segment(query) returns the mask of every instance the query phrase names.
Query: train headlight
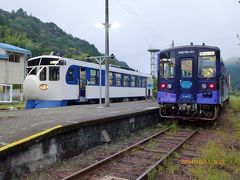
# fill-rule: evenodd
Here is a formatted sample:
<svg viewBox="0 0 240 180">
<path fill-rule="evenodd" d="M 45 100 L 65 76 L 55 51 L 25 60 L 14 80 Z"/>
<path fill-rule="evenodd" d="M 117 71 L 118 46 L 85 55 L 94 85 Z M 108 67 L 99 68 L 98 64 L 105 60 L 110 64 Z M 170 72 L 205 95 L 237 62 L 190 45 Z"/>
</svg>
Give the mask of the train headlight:
<svg viewBox="0 0 240 180">
<path fill-rule="evenodd" d="M 171 89 L 172 87 L 171 83 L 170 85 L 169 83 L 167 86 L 168 89 Z"/>
<path fill-rule="evenodd" d="M 160 89 L 165 89 L 166 88 L 166 84 L 165 83 L 161 83 L 160 85 Z"/>
<path fill-rule="evenodd" d="M 41 90 L 47 90 L 48 89 L 48 85 L 46 84 L 40 84 L 39 87 Z"/>
<path fill-rule="evenodd" d="M 208 86 L 210 89 L 216 89 L 216 83 L 209 83 Z"/>
<path fill-rule="evenodd" d="M 202 84 L 201 88 L 202 86 L 202 89 L 206 89 L 207 88 L 207 84 Z"/>
</svg>

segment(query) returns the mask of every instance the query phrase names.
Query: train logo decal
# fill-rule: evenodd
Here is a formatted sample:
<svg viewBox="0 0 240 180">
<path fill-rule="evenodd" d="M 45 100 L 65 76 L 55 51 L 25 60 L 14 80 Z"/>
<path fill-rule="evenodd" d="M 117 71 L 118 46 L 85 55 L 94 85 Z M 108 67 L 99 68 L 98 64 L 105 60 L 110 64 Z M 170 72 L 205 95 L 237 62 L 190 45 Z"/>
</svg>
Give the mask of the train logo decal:
<svg viewBox="0 0 240 180">
<path fill-rule="evenodd" d="M 180 84 L 183 89 L 190 89 L 192 86 L 192 82 L 190 81 L 181 81 Z"/>
<path fill-rule="evenodd" d="M 196 52 L 193 50 L 189 50 L 191 51 L 184 50 L 186 51 L 178 51 L 178 54 L 182 55 L 183 54 L 194 54 Z"/>
</svg>

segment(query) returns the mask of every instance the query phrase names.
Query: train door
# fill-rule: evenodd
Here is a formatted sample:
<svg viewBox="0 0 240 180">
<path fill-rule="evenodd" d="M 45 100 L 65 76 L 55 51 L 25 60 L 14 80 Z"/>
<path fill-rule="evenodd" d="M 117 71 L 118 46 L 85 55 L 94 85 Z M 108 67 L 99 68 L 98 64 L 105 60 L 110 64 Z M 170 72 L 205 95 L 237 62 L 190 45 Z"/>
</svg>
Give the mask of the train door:
<svg viewBox="0 0 240 180">
<path fill-rule="evenodd" d="M 86 97 L 85 99 L 86 95 L 86 68 L 84 67 L 80 67 L 79 70 L 79 77 L 80 75 L 79 80 L 79 99 L 82 103 L 82 101 L 86 101 Z"/>
<path fill-rule="evenodd" d="M 178 97 L 177 98 L 179 103 L 192 103 L 195 99 L 195 91 L 194 78 L 195 80 L 194 73 L 194 67 L 193 58 L 180 58 L 179 63 L 180 61 L 180 66 L 179 79 L 179 83 L 178 87 L 179 87 L 178 93 Z"/>
</svg>

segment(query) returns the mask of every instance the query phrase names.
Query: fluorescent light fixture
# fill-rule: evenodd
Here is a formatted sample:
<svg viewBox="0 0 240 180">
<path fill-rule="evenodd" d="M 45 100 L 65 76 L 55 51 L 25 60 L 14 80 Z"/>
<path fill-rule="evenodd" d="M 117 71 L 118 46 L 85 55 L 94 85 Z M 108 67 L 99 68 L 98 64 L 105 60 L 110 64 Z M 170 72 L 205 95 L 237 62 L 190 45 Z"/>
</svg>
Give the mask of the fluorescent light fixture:
<svg viewBox="0 0 240 180">
<path fill-rule="evenodd" d="M 105 27 L 104 23 L 96 23 L 95 26 L 96 27 L 100 29 Z"/>
<path fill-rule="evenodd" d="M 120 27 L 120 23 L 116 22 L 110 25 L 111 28 L 116 28 Z"/>
<path fill-rule="evenodd" d="M 59 62 L 57 61 L 50 61 L 51 66 L 52 65 L 55 65 Z"/>
</svg>

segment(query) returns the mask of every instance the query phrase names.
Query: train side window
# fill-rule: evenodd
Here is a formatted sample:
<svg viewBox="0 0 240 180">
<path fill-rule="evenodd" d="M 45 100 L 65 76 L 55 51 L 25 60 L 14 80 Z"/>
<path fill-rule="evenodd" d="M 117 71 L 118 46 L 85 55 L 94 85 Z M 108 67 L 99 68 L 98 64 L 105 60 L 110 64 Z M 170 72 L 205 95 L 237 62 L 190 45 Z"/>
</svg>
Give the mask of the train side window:
<svg viewBox="0 0 240 180">
<path fill-rule="evenodd" d="M 131 78 L 131 87 L 135 87 L 136 85 L 136 76 L 132 75 Z"/>
<path fill-rule="evenodd" d="M 47 77 L 46 72 L 46 67 L 44 67 L 41 71 L 39 77 L 40 81 L 46 81 L 46 75 Z"/>
<path fill-rule="evenodd" d="M 116 73 L 116 86 L 121 86 L 121 74 L 120 73 Z"/>
<path fill-rule="evenodd" d="M 139 76 L 136 76 L 136 87 L 140 87 L 141 81 Z"/>
<path fill-rule="evenodd" d="M 146 78 L 144 76 L 142 79 L 142 87 L 146 87 Z"/>
<path fill-rule="evenodd" d="M 182 78 L 191 78 L 192 76 L 192 60 L 190 59 L 186 59 L 185 61 L 185 59 L 181 61 L 181 72 Z"/>
<path fill-rule="evenodd" d="M 70 68 L 67 73 L 68 81 L 74 81 L 74 69 L 72 68 Z"/>
<path fill-rule="evenodd" d="M 111 72 L 109 72 L 109 86 L 113 86 L 113 73 Z"/>
<path fill-rule="evenodd" d="M 99 83 L 99 70 L 91 69 L 90 72 L 90 84 L 93 85 L 98 85 Z"/>
<path fill-rule="evenodd" d="M 129 75 L 124 75 L 123 78 L 124 78 L 123 81 L 123 85 L 124 87 L 128 87 L 129 85 Z"/>
<path fill-rule="evenodd" d="M 60 76 L 60 68 L 58 67 L 49 67 L 49 81 L 58 81 Z"/>
</svg>

